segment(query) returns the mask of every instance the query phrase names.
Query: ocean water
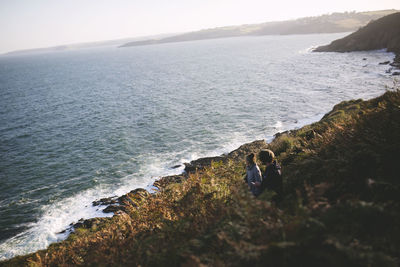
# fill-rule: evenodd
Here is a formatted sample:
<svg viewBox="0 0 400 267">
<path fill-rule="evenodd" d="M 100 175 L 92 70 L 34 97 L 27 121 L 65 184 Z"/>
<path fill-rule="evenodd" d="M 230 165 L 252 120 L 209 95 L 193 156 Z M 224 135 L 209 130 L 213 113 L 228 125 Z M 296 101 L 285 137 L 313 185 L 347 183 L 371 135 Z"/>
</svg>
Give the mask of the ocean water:
<svg viewBox="0 0 400 267">
<path fill-rule="evenodd" d="M 109 47 L 33 55 L 0 57 L 0 260 L 45 248 L 51 243 L 65 238 L 66 234 L 56 234 L 81 218 L 105 216 L 99 207 L 92 207 L 91 202 L 99 198 L 123 194 L 138 187 L 150 188 L 156 177 L 183 172 L 183 166 L 177 169 L 171 167 L 204 156 L 212 156 L 231 151 L 244 143 L 259 139 L 270 140 L 273 134 L 318 120 L 338 102 L 356 98 L 366 99 L 380 95 L 393 84 L 392 77 L 384 72 L 389 67 L 377 63 L 393 59 L 393 54 L 382 51 L 347 53 L 311 53 L 310 49 L 344 36 L 344 34 L 243 37 L 126 48 Z"/>
</svg>

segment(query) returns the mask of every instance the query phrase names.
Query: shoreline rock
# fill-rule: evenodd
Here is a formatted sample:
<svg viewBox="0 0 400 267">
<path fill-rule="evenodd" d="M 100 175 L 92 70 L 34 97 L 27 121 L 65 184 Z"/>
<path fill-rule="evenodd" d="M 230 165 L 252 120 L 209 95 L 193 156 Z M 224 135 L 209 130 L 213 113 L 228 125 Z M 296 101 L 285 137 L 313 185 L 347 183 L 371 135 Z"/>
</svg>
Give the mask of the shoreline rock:
<svg viewBox="0 0 400 267">
<path fill-rule="evenodd" d="M 385 49 L 389 52 L 395 53 L 395 59 L 391 62 L 382 62 L 378 64 L 384 65 L 388 64 L 396 69 L 400 69 L 400 11 L 386 16 L 371 22 L 357 31 L 343 38 L 334 41 L 327 45 L 320 46 L 313 50 L 313 52 L 342 52 L 365 51 Z"/>
<path fill-rule="evenodd" d="M 180 183 L 187 179 L 189 174 L 198 171 L 200 171 L 209 166 L 214 162 L 221 162 L 225 163 L 230 160 L 237 161 L 243 161 L 246 154 L 253 153 L 257 153 L 262 149 L 268 148 L 268 144 L 263 140 L 257 140 L 252 142 L 243 144 L 238 148 L 228 153 L 219 156 L 199 158 L 188 163 L 184 163 L 185 167 L 184 172 L 178 175 L 163 176 L 156 180 L 152 185 L 160 190 L 163 190 L 171 184 Z M 107 206 L 103 209 L 103 213 L 114 213 L 114 216 L 118 216 L 120 212 L 127 212 L 126 208 L 129 204 L 130 207 L 139 207 L 141 202 L 152 195 L 145 189 L 141 188 L 137 188 L 121 196 L 113 196 L 100 199 L 92 202 L 92 206 Z M 94 217 L 96 218 L 82 219 L 75 223 L 71 223 L 70 227 L 58 233 L 64 233 L 67 231 L 73 231 L 73 229 L 82 228 L 89 229 L 92 227 L 93 223 L 97 225 L 99 220 L 106 219 L 106 220 L 111 219 L 106 217 Z M 279 132 L 274 136 L 280 136 Z"/>
</svg>

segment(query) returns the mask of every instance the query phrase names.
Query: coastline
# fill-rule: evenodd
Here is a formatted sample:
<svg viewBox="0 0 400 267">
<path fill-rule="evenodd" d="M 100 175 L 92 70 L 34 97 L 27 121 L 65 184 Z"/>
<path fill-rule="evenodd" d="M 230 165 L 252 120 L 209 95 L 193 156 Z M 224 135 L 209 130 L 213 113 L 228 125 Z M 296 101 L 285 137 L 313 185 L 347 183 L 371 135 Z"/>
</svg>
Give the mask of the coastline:
<svg viewBox="0 0 400 267">
<path fill-rule="evenodd" d="M 181 183 L 189 177 L 189 175 L 209 167 L 215 162 L 221 162 L 224 164 L 229 161 L 238 162 L 243 161 L 244 156 L 252 152 L 257 154 L 260 150 L 268 147 L 268 143 L 264 140 L 255 140 L 255 141 L 243 144 L 238 148 L 226 154 L 223 154 L 219 156 L 202 157 L 184 164 L 184 171 L 180 174 L 159 177 L 151 186 L 157 189 L 155 192 L 151 193 L 147 190 L 143 188 L 136 188 L 127 193 L 120 196 L 112 196 L 92 201 L 92 206 L 106 206 L 103 211 L 103 213 L 114 213 L 115 217 L 126 211 L 126 206 L 135 205 L 142 200 L 167 188 L 170 184 Z M 64 230 L 59 234 L 63 234 L 67 232 L 71 233 L 79 228 L 92 228 L 94 224 L 98 224 L 103 221 L 109 221 L 110 217 L 96 217 L 94 218 L 82 219 L 75 223 L 71 224 L 70 228 Z M 286 131 L 281 133 L 279 132 L 274 135 L 274 137 L 289 131 Z"/>
<path fill-rule="evenodd" d="M 69 226 L 61 231 L 54 234 L 60 237 L 57 241 L 49 244 L 50 247 L 53 243 L 63 242 L 68 239 L 77 229 L 95 229 L 101 225 L 107 224 L 113 217 L 123 215 L 126 207 L 132 205 L 137 206 L 144 199 L 158 193 L 172 184 L 179 184 L 186 180 L 190 174 L 197 170 L 201 170 L 210 166 L 214 162 L 222 161 L 224 163 L 233 160 L 238 163 L 242 162 L 246 154 L 252 152 L 256 153 L 260 150 L 267 147 L 278 137 L 282 135 L 286 135 L 296 131 L 304 127 L 320 122 L 329 112 L 316 115 L 311 118 L 305 118 L 287 125 L 288 130 L 284 129 L 265 139 L 252 141 L 242 144 L 237 148 L 226 153 L 216 156 L 201 157 L 185 163 L 178 168 L 184 167 L 184 170 L 178 174 L 162 176 L 158 177 L 152 184 L 145 187 L 137 187 L 126 193 L 118 196 L 112 196 L 99 199 L 94 199 L 92 202 L 93 207 L 100 207 L 105 211 L 100 211 L 105 216 L 97 217 L 91 217 L 84 219 L 82 218 L 77 221 L 72 222 Z M 31 254 L 32 252 L 25 254 L 18 254 L 1 260 L 8 260 L 13 258 Z M 151 192 L 153 188 L 159 190 Z M 170 168 L 178 167 L 178 165 Z"/>
<path fill-rule="evenodd" d="M 181 183 L 187 179 L 189 173 L 192 172 L 195 168 L 202 169 L 205 167 L 210 166 L 213 160 L 228 160 L 230 154 L 240 148 L 240 147 L 225 154 L 218 156 L 205 157 L 201 157 L 189 162 L 185 163 L 185 169 L 187 168 L 189 172 L 185 172 L 175 175 L 161 176 L 148 187 L 155 186 L 162 190 L 172 184 L 177 183 Z M 128 201 L 130 205 L 134 204 L 129 199 L 134 198 L 140 199 L 149 196 L 149 194 L 143 193 L 142 188 L 136 188 L 125 194 L 119 196 L 112 199 L 108 197 L 101 202 L 97 201 L 98 205 L 104 205 L 111 212 L 107 214 L 123 212 L 123 208 L 120 208 L 126 206 L 124 201 Z M 77 228 L 91 228 L 102 223 L 100 222 L 104 219 L 105 222 L 110 220 L 108 218 L 99 218 L 95 217 L 93 218 L 89 218 L 85 220 L 75 221 L 73 226 Z M 314 121 L 309 121 L 303 125 L 295 123 L 297 125 L 294 127 L 287 127 L 290 128 L 299 128 L 312 123 L 320 120 L 316 120 Z M 267 145 L 275 139 L 271 138 L 267 140 Z M 250 145 L 256 141 L 246 143 L 241 146 Z M 275 134 L 279 136 L 279 132 Z M 322 118 L 322 115 L 318 117 Z M 242 158 L 237 158 L 240 160 Z"/>
<path fill-rule="evenodd" d="M 364 101 L 360 99 L 340 102 L 319 121 L 301 128 L 276 134 L 274 140 L 268 144 L 263 140 L 247 143 L 225 155 L 198 159 L 186 164 L 187 171 L 185 175 L 162 177 L 154 183 L 160 189 L 159 193 L 151 194 L 143 189 L 137 189 L 116 199 L 125 208 L 116 210 L 117 215 L 107 219 L 97 218 L 82 221 L 65 241 L 53 244 L 46 249 L 0 262 L 1 266 L 13 266 L 36 262 L 39 266 L 55 265 L 117 264 L 145 264 L 165 265 L 172 260 L 176 266 L 187 261 L 185 251 L 189 250 L 203 263 L 216 263 L 221 259 L 233 263 L 240 260 L 249 264 L 253 260 L 260 263 L 279 263 L 283 259 L 274 252 L 288 254 L 292 260 L 288 266 L 293 266 L 323 257 L 323 262 L 339 259 L 347 263 L 393 263 L 397 262 L 396 251 L 396 239 L 392 232 L 400 230 L 396 224 L 398 217 L 398 193 L 400 189 L 396 177 L 398 166 L 389 169 L 398 159 L 398 144 L 400 90 L 395 88 L 378 97 Z M 284 169 L 284 181 L 285 195 L 282 205 L 276 206 L 270 202 L 270 194 L 264 194 L 257 199 L 252 198 L 243 183 L 243 156 L 250 152 L 256 152 L 264 148 L 273 149 Z M 267 254 L 254 254 L 251 259 L 235 252 L 241 242 L 248 242 Z M 367 231 L 377 225 L 388 225 L 376 232 Z M 365 163 L 370 161 L 382 163 L 374 173 L 373 164 Z M 213 254 L 214 247 L 223 246 L 223 253 Z M 220 244 L 221 238 L 231 240 Z M 394 247 L 381 246 L 388 242 Z M 339 246 L 328 242 L 333 239 Z M 361 247 L 353 242 L 363 242 Z M 252 237 L 247 238 L 241 231 Z M 229 255 L 237 255 L 232 260 Z M 365 246 L 372 247 L 365 251 Z"/>
<path fill-rule="evenodd" d="M 85 219 L 82 218 L 76 222 L 72 222 L 70 226 L 57 234 L 67 234 L 62 240 L 67 239 L 69 235 L 79 228 L 89 229 L 98 224 L 109 221 L 111 217 L 120 215 L 126 211 L 126 207 L 130 205 L 136 205 L 135 201 L 139 202 L 145 198 L 157 193 L 163 190 L 172 184 L 181 183 L 187 179 L 189 175 L 209 167 L 216 162 L 221 162 L 224 164 L 229 161 L 238 162 L 244 162 L 244 157 L 250 153 L 258 153 L 260 150 L 268 148 L 269 144 L 273 142 L 276 137 L 290 133 L 308 125 L 319 122 L 328 113 L 321 113 L 310 118 L 299 120 L 287 126 L 288 130 L 279 131 L 265 139 L 261 139 L 248 142 L 242 144 L 234 150 L 214 156 L 210 156 L 200 157 L 189 162 L 185 162 L 181 165 L 172 166 L 171 169 L 184 168 L 182 172 L 178 174 L 168 175 L 158 177 L 153 183 L 145 188 L 139 187 L 133 189 L 126 193 L 119 196 L 112 196 L 94 200 L 92 202 L 92 206 L 101 207 L 104 214 L 114 214 L 110 216 L 98 217 L 93 217 Z"/>
<path fill-rule="evenodd" d="M 391 14 L 370 22 L 365 26 L 360 28 L 356 31 L 340 39 L 334 41 L 327 45 L 320 46 L 314 49 L 314 52 L 341 52 L 368 51 L 379 49 L 386 49 L 387 52 L 391 52 L 395 54 L 395 56 L 392 62 L 385 61 L 379 64 L 386 65 L 388 64 L 393 67 L 386 72 L 390 73 L 394 76 L 400 75 L 399 71 L 392 72 L 392 70 L 400 70 L 400 45 L 398 37 L 400 33 L 400 12 L 396 12 Z"/>
<path fill-rule="evenodd" d="M 108 222 L 112 217 L 121 215 L 126 211 L 126 207 L 131 205 L 136 206 L 144 199 L 153 195 L 165 189 L 172 184 L 179 184 L 186 180 L 190 175 L 209 167 L 214 163 L 219 162 L 226 164 L 229 160 L 238 163 L 244 161 L 244 157 L 250 153 L 257 153 L 263 149 L 269 148 L 270 144 L 279 136 L 285 136 L 316 123 L 320 122 L 333 111 L 331 110 L 326 113 L 316 115 L 311 119 L 304 119 L 299 122 L 298 121 L 288 126 L 289 130 L 278 131 L 269 138 L 251 141 L 243 144 L 237 148 L 229 152 L 214 156 L 200 157 L 189 162 L 185 162 L 181 165 L 172 166 L 171 169 L 176 169 L 184 167 L 183 171 L 178 174 L 168 175 L 159 177 L 150 185 L 145 188 L 139 187 L 133 189 L 125 194 L 118 196 L 111 196 L 91 201 L 93 206 L 104 207 L 102 211 L 105 214 L 113 214 L 112 216 L 96 217 L 84 219 L 82 218 L 76 222 L 71 223 L 70 226 L 57 234 L 67 234 L 62 240 L 68 239 L 69 235 L 79 228 L 90 229 L 104 222 Z M 396 68 L 400 68 L 400 54 L 396 54 L 390 65 L 397 63 Z M 371 100 L 367 98 L 365 101 Z"/>
</svg>

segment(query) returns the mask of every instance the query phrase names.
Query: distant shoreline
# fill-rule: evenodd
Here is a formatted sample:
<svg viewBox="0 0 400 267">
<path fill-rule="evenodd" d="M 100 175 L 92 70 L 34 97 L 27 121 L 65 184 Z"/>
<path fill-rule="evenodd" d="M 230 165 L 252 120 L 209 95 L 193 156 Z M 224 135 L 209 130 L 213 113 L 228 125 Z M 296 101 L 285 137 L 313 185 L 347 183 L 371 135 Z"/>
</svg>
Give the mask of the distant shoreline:
<svg viewBox="0 0 400 267">
<path fill-rule="evenodd" d="M 313 17 L 306 17 L 293 20 L 259 23 L 261 24 L 253 24 L 221 27 L 201 30 L 163 38 L 152 38 L 145 40 L 128 42 L 118 47 L 124 48 L 128 47 L 181 42 L 224 38 L 228 37 L 251 36 L 278 35 L 311 34 L 335 33 L 352 32 L 365 25 L 371 21 L 396 12 L 398 11 L 393 9 L 391 10 L 386 10 L 366 12 L 353 12 L 335 13 Z"/>
<path fill-rule="evenodd" d="M 25 49 L 18 50 L 1 53 L 0 56 L 13 55 L 21 55 L 43 53 L 65 51 L 94 47 L 106 46 L 125 47 L 177 42 L 224 38 L 230 37 L 247 36 L 278 35 L 309 34 L 318 33 L 334 33 L 351 32 L 355 31 L 360 27 L 366 25 L 370 20 L 374 20 L 386 15 L 399 11 L 392 8 L 388 10 L 383 10 L 359 12 L 348 12 L 325 14 L 313 17 L 307 17 L 283 21 L 275 21 L 256 24 L 248 24 L 220 27 L 215 28 L 183 33 L 171 33 L 125 38 L 112 40 L 98 41 L 79 43 L 64 44 L 48 47 Z"/>
</svg>

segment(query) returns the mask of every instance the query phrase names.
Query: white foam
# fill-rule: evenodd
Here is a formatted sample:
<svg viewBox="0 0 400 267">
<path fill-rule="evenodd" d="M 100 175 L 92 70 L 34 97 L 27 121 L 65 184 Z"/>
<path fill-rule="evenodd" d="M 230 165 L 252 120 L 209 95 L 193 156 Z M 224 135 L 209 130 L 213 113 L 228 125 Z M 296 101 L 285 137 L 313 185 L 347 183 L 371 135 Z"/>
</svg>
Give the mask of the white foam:
<svg viewBox="0 0 400 267">
<path fill-rule="evenodd" d="M 93 188 L 85 191 L 74 196 L 43 207 L 43 214 L 37 222 L 29 225 L 29 229 L 11 238 L 0 244 L 0 261 L 17 255 L 20 255 L 30 253 L 45 248 L 50 244 L 65 239 L 69 233 L 56 234 L 68 228 L 69 224 L 77 221 L 82 218 L 105 217 L 112 216 L 112 214 L 104 214 L 100 208 L 92 206 L 92 201 L 99 198 L 102 195 L 106 196 L 107 192 L 101 193 L 97 190 L 100 188 Z"/>
<path fill-rule="evenodd" d="M 120 196 L 138 187 L 152 189 L 151 185 L 155 178 L 151 177 L 147 179 L 139 179 L 139 175 L 129 175 L 121 179 L 123 185 L 116 187 L 105 185 L 99 185 L 94 188 L 89 189 L 72 196 L 42 207 L 42 214 L 39 220 L 35 223 L 29 224 L 29 229 L 7 240 L 0 244 L 0 260 L 2 260 L 16 256 L 31 253 L 41 249 L 45 249 L 49 244 L 63 240 L 68 236 L 69 232 L 59 233 L 69 228 L 71 223 L 75 223 L 81 219 L 87 219 L 97 217 L 112 217 L 113 213 L 103 213 L 104 206 L 92 206 L 92 201 L 102 198 L 116 195 Z M 150 173 L 155 175 L 154 168 Z"/>
<path fill-rule="evenodd" d="M 275 130 L 279 131 L 282 130 L 283 124 L 281 121 L 277 121 L 274 125 L 275 126 L 273 126 Z"/>
<path fill-rule="evenodd" d="M 301 54 L 308 54 L 312 52 L 314 52 L 312 51 L 318 47 L 319 46 L 313 46 L 309 47 L 305 49 L 299 50 L 298 53 Z"/>
</svg>

